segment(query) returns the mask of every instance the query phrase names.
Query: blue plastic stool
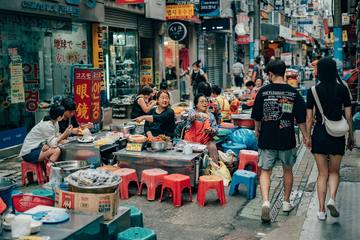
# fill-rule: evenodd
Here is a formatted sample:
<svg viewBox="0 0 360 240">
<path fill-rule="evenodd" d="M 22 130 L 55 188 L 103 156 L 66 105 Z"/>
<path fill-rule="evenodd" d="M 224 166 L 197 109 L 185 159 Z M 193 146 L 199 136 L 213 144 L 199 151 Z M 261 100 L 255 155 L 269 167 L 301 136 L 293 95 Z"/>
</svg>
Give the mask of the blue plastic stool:
<svg viewBox="0 0 360 240">
<path fill-rule="evenodd" d="M 119 233 L 117 237 L 117 240 L 155 240 L 157 239 L 156 234 L 154 230 L 148 228 L 136 227 L 131 227 L 124 231 Z"/>
<path fill-rule="evenodd" d="M 256 197 L 256 177 L 257 177 L 256 173 L 250 172 L 252 171 L 242 170 L 237 170 L 233 175 L 231 184 L 229 190 L 229 195 L 231 196 L 235 194 L 238 190 L 238 188 L 240 184 L 244 184 L 246 186 L 247 190 L 247 199 L 250 200 Z"/>
<path fill-rule="evenodd" d="M 130 226 L 133 227 L 143 227 L 143 215 L 140 209 L 132 205 L 120 205 L 123 207 L 129 208 L 130 210 L 131 222 Z"/>
</svg>

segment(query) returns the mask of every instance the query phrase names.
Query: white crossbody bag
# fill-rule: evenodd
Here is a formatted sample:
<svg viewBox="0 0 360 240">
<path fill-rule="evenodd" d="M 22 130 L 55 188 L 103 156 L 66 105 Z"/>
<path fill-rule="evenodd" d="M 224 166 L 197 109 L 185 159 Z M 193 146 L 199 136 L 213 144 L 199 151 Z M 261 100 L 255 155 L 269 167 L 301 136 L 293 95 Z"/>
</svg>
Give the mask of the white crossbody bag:
<svg viewBox="0 0 360 240">
<path fill-rule="evenodd" d="M 333 121 L 328 119 L 324 114 L 319 98 L 316 91 L 315 87 L 314 85 L 311 89 L 317 106 L 319 110 L 322 117 L 322 124 L 324 124 L 326 128 L 327 133 L 332 136 L 335 137 L 340 137 L 345 136 L 345 135 L 349 130 L 349 126 L 347 120 L 342 116 L 341 120 L 337 121 Z"/>
</svg>

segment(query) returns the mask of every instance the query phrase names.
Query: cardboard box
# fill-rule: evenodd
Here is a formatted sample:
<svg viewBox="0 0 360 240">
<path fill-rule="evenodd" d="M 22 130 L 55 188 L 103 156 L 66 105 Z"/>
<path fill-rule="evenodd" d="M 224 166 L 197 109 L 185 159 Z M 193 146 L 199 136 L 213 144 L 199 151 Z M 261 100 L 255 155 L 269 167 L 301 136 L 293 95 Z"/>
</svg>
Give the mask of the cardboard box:
<svg viewBox="0 0 360 240">
<path fill-rule="evenodd" d="M 55 199 L 55 206 L 57 207 L 76 210 L 77 211 L 97 213 L 103 214 L 104 220 L 111 220 L 117 213 L 118 206 L 119 202 L 119 196 L 118 191 L 113 193 L 103 194 L 94 194 L 73 192 L 65 191 L 57 189 Z"/>
</svg>

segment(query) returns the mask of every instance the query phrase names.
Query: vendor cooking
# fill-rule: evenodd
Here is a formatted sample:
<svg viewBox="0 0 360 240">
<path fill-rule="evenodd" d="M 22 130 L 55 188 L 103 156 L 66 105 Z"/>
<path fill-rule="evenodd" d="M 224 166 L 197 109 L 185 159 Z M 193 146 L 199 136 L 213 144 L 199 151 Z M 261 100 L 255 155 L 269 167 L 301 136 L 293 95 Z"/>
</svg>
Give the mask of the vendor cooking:
<svg viewBox="0 0 360 240">
<path fill-rule="evenodd" d="M 173 138 L 175 129 L 175 114 L 173 110 L 170 106 L 170 95 L 168 91 L 164 90 L 160 90 L 157 94 L 157 107 L 150 110 L 148 115 L 144 115 L 136 118 L 135 121 L 139 122 L 146 121 L 144 128 L 146 134 L 148 138 L 157 137 L 155 136 L 164 135 Z"/>
<path fill-rule="evenodd" d="M 65 139 L 70 135 L 72 131 L 72 127 L 71 125 L 65 129 L 64 133 L 59 134 L 59 127 L 58 123 L 63 117 L 65 111 L 64 107 L 57 105 L 53 105 L 50 109 L 49 116 L 47 116 L 31 129 L 31 130 L 27 135 L 22 146 L 21 150 L 19 155 L 21 156 L 23 160 L 32 163 L 42 162 L 45 160 L 49 160 L 53 162 L 57 161 L 59 159 L 61 152 L 59 147 L 57 147 L 58 143 Z"/>
<path fill-rule="evenodd" d="M 59 129 L 60 133 L 62 133 L 70 126 L 72 126 L 72 131 L 71 133 L 75 135 L 82 135 L 83 129 L 86 128 L 92 128 L 94 124 L 90 123 L 86 124 L 80 126 L 77 120 L 76 119 L 75 114 L 76 106 L 74 102 L 71 98 L 63 98 L 61 102 L 61 106 L 63 106 L 65 110 L 63 117 L 63 119 L 58 123 L 59 125 Z"/>
<path fill-rule="evenodd" d="M 188 114 L 189 116 L 189 120 L 191 124 L 185 132 L 184 140 L 188 141 L 202 144 L 207 145 L 210 157 L 216 162 L 218 161 L 218 154 L 215 142 L 213 141 L 213 137 L 217 134 L 218 128 L 215 117 L 209 110 L 209 102 L 204 94 L 199 94 L 194 98 L 194 103 L 195 109 L 190 110 Z"/>
</svg>

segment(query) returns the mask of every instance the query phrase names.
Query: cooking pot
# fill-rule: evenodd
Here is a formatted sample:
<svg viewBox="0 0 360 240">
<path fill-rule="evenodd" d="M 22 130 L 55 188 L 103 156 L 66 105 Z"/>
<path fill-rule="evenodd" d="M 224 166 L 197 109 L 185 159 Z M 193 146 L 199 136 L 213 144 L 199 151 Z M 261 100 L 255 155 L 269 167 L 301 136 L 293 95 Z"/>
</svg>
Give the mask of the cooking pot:
<svg viewBox="0 0 360 240">
<path fill-rule="evenodd" d="M 125 135 L 133 134 L 135 129 L 135 126 L 133 125 L 128 125 L 123 124 L 119 125 L 111 125 L 110 127 L 111 131 L 118 131 L 124 134 Z"/>
<path fill-rule="evenodd" d="M 166 142 L 162 142 L 158 141 L 159 142 L 151 142 L 151 148 L 156 151 L 164 151 L 166 148 Z"/>
<path fill-rule="evenodd" d="M 70 160 L 72 161 L 66 161 L 56 162 L 54 163 L 54 167 L 58 167 L 61 169 L 62 177 L 66 177 L 72 173 L 73 173 L 79 170 L 86 169 L 90 167 L 89 163 L 86 161 Z"/>
</svg>

